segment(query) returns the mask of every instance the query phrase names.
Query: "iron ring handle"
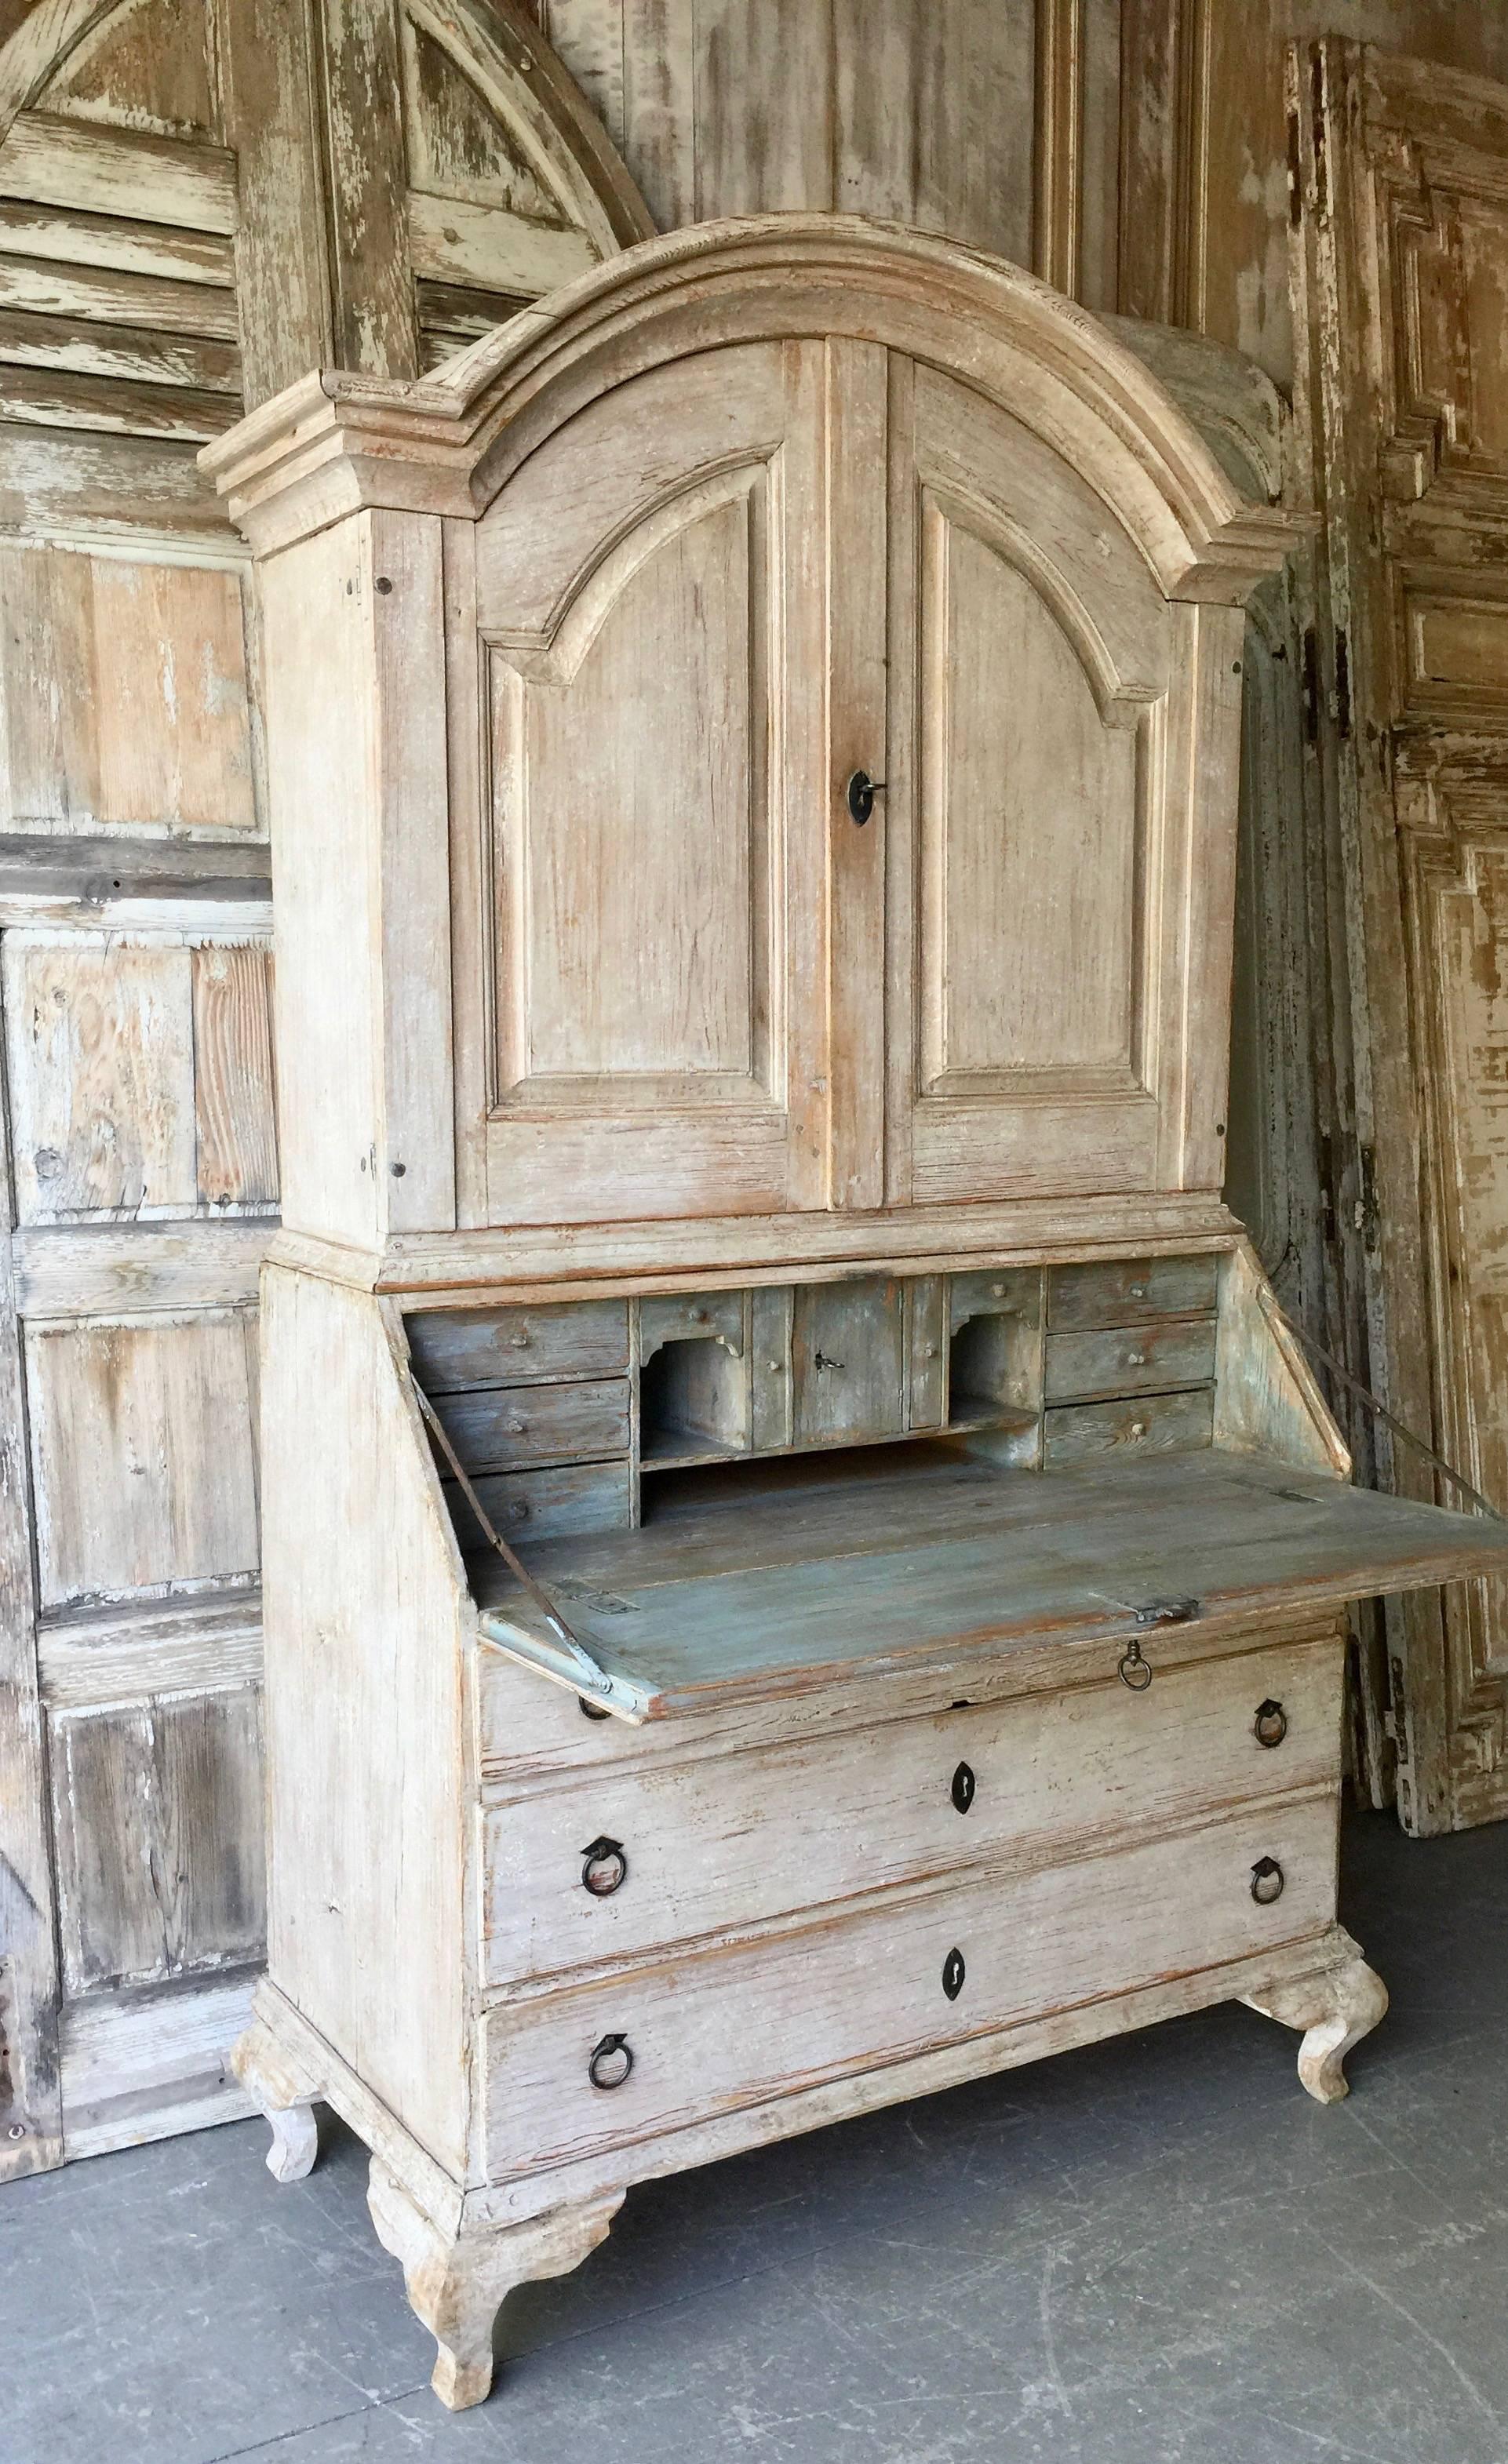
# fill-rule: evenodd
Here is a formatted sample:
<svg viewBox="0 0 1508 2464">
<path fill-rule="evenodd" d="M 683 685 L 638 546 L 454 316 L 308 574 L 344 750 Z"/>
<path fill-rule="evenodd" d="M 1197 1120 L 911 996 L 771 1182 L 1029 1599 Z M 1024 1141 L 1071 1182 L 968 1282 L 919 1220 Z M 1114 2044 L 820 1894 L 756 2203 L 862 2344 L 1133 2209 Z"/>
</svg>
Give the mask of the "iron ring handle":
<svg viewBox="0 0 1508 2464">
<path fill-rule="evenodd" d="M 627 1858 L 621 1843 L 603 1835 L 592 1841 L 583 1852 L 582 1885 L 591 1897 L 602 1899 L 614 1895 L 627 1879 L 628 1869 Z"/>
<path fill-rule="evenodd" d="M 1285 1885 L 1285 1879 L 1281 1865 L 1273 1857 L 1262 1857 L 1252 1868 L 1251 1894 L 1254 1902 L 1260 1905 L 1270 1905 L 1281 1896 Z"/>
<path fill-rule="evenodd" d="M 588 2057 L 588 2078 L 593 2088 L 603 2092 L 614 2090 L 626 2083 L 633 2068 L 633 2056 L 626 2037 L 620 2034 L 609 2034 L 600 2039 Z"/>
<path fill-rule="evenodd" d="M 1253 1719 L 1253 1733 L 1258 1744 L 1267 1749 L 1274 1749 L 1282 1743 L 1288 1731 L 1288 1723 L 1285 1710 L 1281 1703 L 1269 1697 L 1258 1705 Z"/>
</svg>

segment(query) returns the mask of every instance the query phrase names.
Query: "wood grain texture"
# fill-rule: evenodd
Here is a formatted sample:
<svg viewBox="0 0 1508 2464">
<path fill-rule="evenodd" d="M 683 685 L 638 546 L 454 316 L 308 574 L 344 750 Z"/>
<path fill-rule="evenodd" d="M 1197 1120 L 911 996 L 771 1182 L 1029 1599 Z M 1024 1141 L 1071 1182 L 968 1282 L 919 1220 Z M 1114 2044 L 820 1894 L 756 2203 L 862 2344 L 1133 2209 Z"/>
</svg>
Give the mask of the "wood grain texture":
<svg viewBox="0 0 1508 2464">
<path fill-rule="evenodd" d="M 50 1739 L 58 1858 L 59 1920 L 65 1980 L 70 1991 L 158 1983 L 202 1969 L 249 1963 L 260 1957 L 266 1936 L 260 1815 L 259 1703 L 255 1691 L 245 1689 L 115 1711 L 54 1716 Z"/>
<path fill-rule="evenodd" d="M 26 1351 L 41 1599 L 46 1606 L 89 1596 L 165 1591 L 172 1586 L 254 1573 L 259 1557 L 247 1321 L 242 1312 L 225 1311 L 120 1325 L 28 1326 Z"/>
</svg>

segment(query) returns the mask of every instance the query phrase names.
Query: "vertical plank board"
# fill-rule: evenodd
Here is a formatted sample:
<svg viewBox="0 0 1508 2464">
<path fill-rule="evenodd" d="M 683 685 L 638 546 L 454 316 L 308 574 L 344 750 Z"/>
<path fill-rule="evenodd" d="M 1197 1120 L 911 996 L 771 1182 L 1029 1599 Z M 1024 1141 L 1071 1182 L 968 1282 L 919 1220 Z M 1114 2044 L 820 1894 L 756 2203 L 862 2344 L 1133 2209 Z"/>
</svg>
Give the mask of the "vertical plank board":
<svg viewBox="0 0 1508 2464">
<path fill-rule="evenodd" d="M 407 188 L 396 8 L 391 0 L 321 0 L 325 131 L 328 148 L 334 341 L 337 363 L 345 368 L 403 379 L 420 373 L 417 314 L 408 239 Z"/>
<path fill-rule="evenodd" d="M 833 199 L 833 98 L 832 6 L 778 9 L 740 0 L 696 0 L 696 219 L 708 220 L 733 214 L 831 209 Z"/>
<path fill-rule="evenodd" d="M 757 1449 L 772 1449 L 789 1444 L 792 1434 L 790 1354 L 792 1295 L 790 1287 L 757 1287 L 750 1296 L 751 1445 Z"/>
<path fill-rule="evenodd" d="M 886 804 L 882 794 L 862 827 L 850 817 L 845 782 L 860 768 L 883 781 L 887 702 L 885 637 L 888 354 L 876 345 L 831 341 L 827 347 L 830 763 L 829 833 L 829 913 L 830 1127 L 828 1204 L 833 1208 L 878 1207 L 884 1193 Z"/>
<path fill-rule="evenodd" d="M 98 700 L 100 818 L 114 825 L 254 829 L 257 820 L 253 781 L 242 587 L 235 573 L 103 558 L 93 560 L 94 671 Z"/>
<path fill-rule="evenodd" d="M 658 228 L 667 231 L 698 218 L 695 65 L 697 42 L 697 0 L 608 0 L 622 28 L 622 121 L 626 157 Z"/>
<path fill-rule="evenodd" d="M 1079 273 L 1077 297 L 1091 309 L 1112 312 L 1117 308 L 1120 210 L 1120 188 L 1121 108 L 1120 40 L 1121 0 L 1082 0 L 1082 55 Z"/>
<path fill-rule="evenodd" d="M 244 1312 L 230 1310 L 126 1324 L 32 1325 L 26 1331 L 26 1369 L 31 1418 L 37 1554 L 43 1606 L 255 1573 L 258 1542 Z"/>
<path fill-rule="evenodd" d="M 1082 225 L 1083 45 L 1083 0 L 1036 0 L 1035 167 L 1033 231 L 1033 267 L 1041 276 L 1071 297 L 1078 295 Z"/>
<path fill-rule="evenodd" d="M 240 1964 L 260 1956 L 265 1936 L 258 1690 L 241 1687 L 196 1697 L 55 1717 L 51 1727 L 61 1946 L 65 1979 L 70 1992 L 163 1982 L 187 1972 Z"/>
<path fill-rule="evenodd" d="M 246 407 L 252 408 L 310 369 L 329 363 L 333 344 L 321 155 L 310 143 L 312 70 L 306 0 L 261 0 L 252 9 L 232 0 L 210 0 L 222 84 L 222 117 L 237 160 L 236 294 Z"/>
<path fill-rule="evenodd" d="M 50 1840 L 46 1814 L 46 1770 L 35 1644 L 35 1600 L 29 1508 L 24 1387 L 13 1279 L 9 1139 L 0 1117 L 0 2180 L 52 2167 L 62 2161 L 57 2035 L 58 1990 Z"/>
<path fill-rule="evenodd" d="M 3 807 L 5 823 L 63 823 L 99 812 L 100 794 L 91 560 L 45 548 L 0 543 L 0 759 L 3 762 Z"/>
<path fill-rule="evenodd" d="M 24 1224 L 104 1216 L 159 1217 L 191 1213 L 195 1197 L 190 953 L 183 946 L 132 944 L 99 936 L 39 941 L 7 937 L 4 967 L 18 1218 Z"/>
<path fill-rule="evenodd" d="M 200 1206 L 221 1208 L 275 1204 L 278 1197 L 267 951 L 252 947 L 201 947 L 192 952 L 194 1111 L 196 1131 L 196 1193 Z"/>
</svg>

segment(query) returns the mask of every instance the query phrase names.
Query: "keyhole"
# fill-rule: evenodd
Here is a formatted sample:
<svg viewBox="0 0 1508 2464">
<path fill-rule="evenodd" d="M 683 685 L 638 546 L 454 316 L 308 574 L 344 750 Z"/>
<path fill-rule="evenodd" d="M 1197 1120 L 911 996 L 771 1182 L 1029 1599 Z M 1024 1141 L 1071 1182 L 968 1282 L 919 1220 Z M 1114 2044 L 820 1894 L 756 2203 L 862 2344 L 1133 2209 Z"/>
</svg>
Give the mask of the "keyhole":
<svg viewBox="0 0 1508 2464">
<path fill-rule="evenodd" d="M 957 1999 L 962 1990 L 965 1975 L 965 1964 L 961 1950 L 955 1947 L 948 1953 L 942 1968 L 942 1982 L 945 1997 L 951 2002 Z"/>
<path fill-rule="evenodd" d="M 813 1355 L 813 1367 L 820 1373 L 830 1371 L 842 1372 L 844 1364 L 840 1361 L 826 1355 L 819 1348 Z"/>
<path fill-rule="evenodd" d="M 961 1761 L 954 1773 L 951 1785 L 951 1797 L 956 1810 L 962 1815 L 967 1813 L 974 1799 L 976 1785 L 975 1774 L 966 1762 Z"/>
</svg>

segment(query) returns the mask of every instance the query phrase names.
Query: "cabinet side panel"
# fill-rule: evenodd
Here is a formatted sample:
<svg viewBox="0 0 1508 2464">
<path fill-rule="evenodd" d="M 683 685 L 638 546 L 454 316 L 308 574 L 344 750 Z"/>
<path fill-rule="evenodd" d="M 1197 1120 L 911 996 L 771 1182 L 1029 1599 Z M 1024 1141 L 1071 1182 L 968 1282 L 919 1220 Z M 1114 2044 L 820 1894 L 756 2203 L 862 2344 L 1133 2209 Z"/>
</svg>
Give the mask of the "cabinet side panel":
<svg viewBox="0 0 1508 2464">
<path fill-rule="evenodd" d="M 260 570 L 267 663 L 269 796 L 275 889 L 278 919 L 275 995 L 284 1221 L 292 1227 L 366 1245 L 381 1234 L 377 1140 L 380 1015 L 373 810 L 376 789 L 371 601 L 373 577 L 366 517 L 356 516 L 275 557 Z"/>
<path fill-rule="evenodd" d="M 367 1296 L 271 1269 L 263 1286 L 266 1726 L 270 1784 L 270 1971 L 276 1984 L 442 2164 L 460 2173 L 465 2145 L 461 1663 L 464 1609 L 454 1549 L 416 1414 L 390 1350 L 378 1305 Z"/>
</svg>

